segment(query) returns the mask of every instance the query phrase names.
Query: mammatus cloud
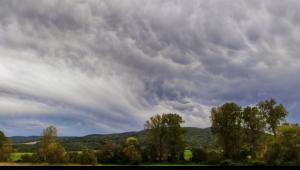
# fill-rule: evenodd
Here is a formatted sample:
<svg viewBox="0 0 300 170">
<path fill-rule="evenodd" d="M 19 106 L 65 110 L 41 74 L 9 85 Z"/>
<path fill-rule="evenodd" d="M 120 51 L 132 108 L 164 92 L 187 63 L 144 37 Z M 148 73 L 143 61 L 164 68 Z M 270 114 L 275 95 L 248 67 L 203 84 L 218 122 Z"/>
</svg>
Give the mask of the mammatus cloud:
<svg viewBox="0 0 300 170">
<path fill-rule="evenodd" d="M 8 135 L 35 135 L 40 133 L 41 129 L 49 125 L 57 126 L 61 135 L 82 135 L 90 133 L 108 133 L 142 129 L 145 121 L 155 113 L 170 112 L 180 113 L 186 121 L 185 126 L 209 127 L 210 123 L 209 118 L 209 111 L 212 106 L 219 105 L 227 101 L 234 101 L 243 105 L 254 104 L 259 100 L 274 97 L 286 105 L 290 114 L 289 121 L 296 121 L 299 108 L 300 64 L 300 39 L 300 2 L 296 1 L 250 0 L 244 1 L 222 0 L 192 0 L 188 1 L 160 0 L 38 0 L 0 0 L 0 129 L 4 129 Z"/>
</svg>

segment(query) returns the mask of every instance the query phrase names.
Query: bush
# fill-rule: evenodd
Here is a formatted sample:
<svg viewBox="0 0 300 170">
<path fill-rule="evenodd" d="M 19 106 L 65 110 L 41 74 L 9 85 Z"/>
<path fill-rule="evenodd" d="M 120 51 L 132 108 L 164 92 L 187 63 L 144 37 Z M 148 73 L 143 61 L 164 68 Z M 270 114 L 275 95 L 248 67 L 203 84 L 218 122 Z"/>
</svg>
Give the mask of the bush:
<svg viewBox="0 0 300 170">
<path fill-rule="evenodd" d="M 66 156 L 68 158 L 68 162 L 71 163 L 75 163 L 73 164 L 79 163 L 79 156 L 78 152 L 68 152 Z"/>
<path fill-rule="evenodd" d="M 150 162 L 152 160 L 150 154 L 149 155 L 149 151 L 146 147 L 146 149 L 141 149 L 141 153 L 143 162 Z"/>
<path fill-rule="evenodd" d="M 193 156 L 192 157 L 192 161 L 195 162 L 202 162 L 207 161 L 207 152 L 203 149 L 197 148 L 193 148 L 195 149 L 192 149 Z"/>
<path fill-rule="evenodd" d="M 223 160 L 218 164 L 221 166 L 233 166 L 234 165 L 232 161 L 233 160 Z"/>
<path fill-rule="evenodd" d="M 41 155 L 36 153 L 35 153 L 31 155 L 31 161 L 29 162 L 35 163 L 39 163 L 43 162 L 43 159 Z"/>
<path fill-rule="evenodd" d="M 142 159 L 141 153 L 139 151 L 134 145 L 130 145 L 128 146 L 125 148 L 124 148 L 123 152 L 126 160 L 127 160 L 129 164 L 134 165 L 139 165 L 137 164 L 141 163 Z"/>
<path fill-rule="evenodd" d="M 104 146 L 101 151 L 100 149 L 97 153 L 97 159 L 99 163 L 110 164 L 119 164 L 123 162 L 122 151 L 120 146 L 115 144 L 110 143 L 105 145 Z"/>
<path fill-rule="evenodd" d="M 126 141 L 126 145 L 127 145 L 123 150 L 123 154 L 125 159 L 128 163 L 132 165 L 136 165 L 140 164 L 142 160 L 142 156 L 138 146 L 139 142 L 138 142 L 137 138 L 133 137 L 128 137 Z"/>
<path fill-rule="evenodd" d="M 299 165 L 300 155 L 300 129 L 299 125 L 295 124 L 286 124 L 279 126 L 277 132 L 277 136 L 272 138 L 268 143 L 267 145 L 267 149 L 264 156 L 266 161 L 268 165 L 292 165 L 296 164 Z"/>
<path fill-rule="evenodd" d="M 207 152 L 207 163 L 210 164 L 215 164 L 219 163 L 222 159 L 223 158 L 222 154 L 215 151 L 211 151 Z"/>
<path fill-rule="evenodd" d="M 105 154 L 103 150 L 100 150 L 96 151 L 97 162 L 100 163 L 108 163 L 109 162 L 108 159 L 105 158 Z"/>
<path fill-rule="evenodd" d="M 299 166 L 300 165 L 300 161 L 298 160 L 299 161 L 294 160 L 296 161 L 292 161 L 284 163 L 285 166 Z"/>
<path fill-rule="evenodd" d="M 2 146 L 0 148 L 0 161 L 5 161 L 3 162 L 10 161 L 10 156 L 13 151 L 12 145 L 11 141 L 7 140 L 6 140 L 2 142 Z"/>
<path fill-rule="evenodd" d="M 65 163 L 67 162 L 67 158 L 66 157 L 64 148 L 58 143 L 50 143 L 46 148 L 42 150 L 38 153 L 40 157 L 41 158 L 45 158 L 44 162 L 45 161 L 51 164 L 60 163 Z"/>
<path fill-rule="evenodd" d="M 23 154 L 25 155 L 21 155 L 20 162 L 33 162 L 33 160 L 32 155 L 28 154 Z"/>
<path fill-rule="evenodd" d="M 264 161 L 254 160 L 250 161 L 248 161 L 248 165 L 251 166 L 265 166 L 266 164 Z"/>
<path fill-rule="evenodd" d="M 190 149 L 185 149 L 183 153 L 184 154 L 179 154 L 182 155 L 183 155 L 183 159 L 186 161 L 192 161 L 193 153 Z"/>
<path fill-rule="evenodd" d="M 97 163 L 97 158 L 95 152 L 91 150 L 86 149 L 84 150 L 83 150 L 81 154 L 79 156 L 79 163 L 85 165 L 96 165 Z"/>
</svg>

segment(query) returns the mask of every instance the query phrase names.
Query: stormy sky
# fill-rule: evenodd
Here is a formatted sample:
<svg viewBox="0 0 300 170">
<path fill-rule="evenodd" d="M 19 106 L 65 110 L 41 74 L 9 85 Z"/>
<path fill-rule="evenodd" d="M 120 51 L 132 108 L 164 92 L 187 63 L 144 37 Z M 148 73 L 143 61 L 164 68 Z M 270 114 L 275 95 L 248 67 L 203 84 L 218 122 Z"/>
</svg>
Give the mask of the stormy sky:
<svg viewBox="0 0 300 170">
<path fill-rule="evenodd" d="M 151 116 L 157 113 L 172 112 L 180 113 L 186 121 L 183 126 L 210 127 L 209 114 L 210 108 L 232 100 L 243 106 L 254 104 L 258 101 L 274 97 L 279 102 L 284 104 L 289 112 L 288 121 L 299 122 L 300 78 L 300 0 L 238 0 L 67 0 L 0 0 L 0 127 L 8 136 L 17 135 L 39 135 L 42 129 L 50 125 L 57 126 L 60 135 L 84 135 L 94 133 L 111 133 L 141 130 L 145 121 Z"/>
</svg>

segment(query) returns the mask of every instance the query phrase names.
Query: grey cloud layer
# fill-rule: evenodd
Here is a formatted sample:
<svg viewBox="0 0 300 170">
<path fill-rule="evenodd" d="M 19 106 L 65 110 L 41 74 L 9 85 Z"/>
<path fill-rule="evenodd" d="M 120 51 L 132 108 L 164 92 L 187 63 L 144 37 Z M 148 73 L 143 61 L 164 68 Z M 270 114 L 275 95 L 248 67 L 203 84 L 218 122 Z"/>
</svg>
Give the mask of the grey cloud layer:
<svg viewBox="0 0 300 170">
<path fill-rule="evenodd" d="M 0 0 L 0 128 L 10 127 L 8 133 L 13 135 L 22 133 L 29 134 L 39 133 L 42 127 L 54 123 L 66 135 L 115 132 L 141 129 L 145 120 L 154 113 L 172 111 L 181 113 L 186 121 L 186 126 L 194 126 L 205 127 L 209 126 L 209 110 L 211 106 L 218 105 L 226 101 L 236 101 L 243 105 L 252 104 L 259 100 L 274 96 L 288 106 L 292 119 L 296 121 L 298 108 L 300 79 L 298 75 L 300 68 L 299 63 L 300 5 L 299 1 L 268 1 L 198 0 L 180 1 L 168 0 L 164 1 L 152 0 L 85 0 Z M 27 127 L 17 132 L 17 127 Z"/>
</svg>

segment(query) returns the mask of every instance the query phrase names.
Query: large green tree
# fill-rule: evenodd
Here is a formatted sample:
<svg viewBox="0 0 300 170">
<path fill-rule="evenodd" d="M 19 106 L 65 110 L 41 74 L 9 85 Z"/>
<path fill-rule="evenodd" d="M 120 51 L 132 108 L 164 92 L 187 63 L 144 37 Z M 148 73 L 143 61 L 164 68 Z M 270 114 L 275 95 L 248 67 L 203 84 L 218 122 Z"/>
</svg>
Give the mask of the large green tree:
<svg viewBox="0 0 300 170">
<path fill-rule="evenodd" d="M 167 152 L 168 154 L 168 159 L 171 161 L 177 161 L 179 158 L 181 152 L 183 152 L 185 143 L 184 138 L 184 134 L 185 132 L 183 128 L 182 130 L 181 124 L 184 123 L 184 122 L 181 116 L 177 114 L 171 113 L 167 114 L 163 114 L 163 124 L 165 124 L 166 128 L 166 137 L 165 139 Z"/>
<path fill-rule="evenodd" d="M 272 98 L 268 100 L 260 101 L 257 105 L 257 106 L 259 110 L 264 116 L 266 120 L 266 122 L 268 126 L 268 130 L 273 133 L 274 136 L 276 136 L 276 129 L 279 124 L 283 121 L 288 114 L 288 113 L 285 108 L 282 104 L 277 104 L 276 100 Z"/>
<path fill-rule="evenodd" d="M 80 164 L 87 165 L 96 165 L 97 163 L 97 158 L 96 154 L 93 150 L 85 149 L 84 149 L 81 154 L 80 153 L 78 157 L 78 161 Z"/>
<path fill-rule="evenodd" d="M 139 145 L 138 139 L 134 137 L 130 137 L 128 138 L 127 138 L 126 142 L 126 146 L 123 150 L 123 153 L 127 162 L 130 164 L 134 164 L 132 165 L 139 164 L 142 160 L 142 156 L 138 145 Z"/>
<path fill-rule="evenodd" d="M 217 143 L 221 146 L 223 150 L 223 154 L 225 158 L 238 158 L 241 148 L 242 136 L 241 138 L 242 126 L 241 127 L 242 120 L 241 107 L 235 103 L 231 102 L 232 103 L 226 103 L 221 106 L 212 108 L 211 113 L 211 118 L 212 126 L 211 128 L 214 135 L 216 135 L 217 139 Z"/>
<path fill-rule="evenodd" d="M 0 132 L 0 161 L 9 161 L 10 159 L 10 155 L 13 151 L 12 145 L 11 141 L 6 138 L 5 134 L 1 131 Z"/>
<path fill-rule="evenodd" d="M 66 162 L 66 154 L 65 150 L 62 146 L 58 141 L 57 136 L 57 129 L 53 126 L 49 126 L 49 127 L 43 130 L 41 141 L 39 143 L 39 149 L 37 154 L 40 160 L 40 161 L 44 162 L 55 163 L 62 163 Z"/>
<path fill-rule="evenodd" d="M 0 149 L 2 147 L 6 140 L 5 134 L 1 131 L 0 132 Z"/>
<path fill-rule="evenodd" d="M 242 113 L 243 131 L 243 141 L 249 150 L 251 154 L 252 158 L 256 158 L 258 150 L 262 145 L 263 143 L 264 131 L 266 124 L 264 117 L 264 115 L 260 112 L 259 111 L 257 107 L 253 107 L 247 106 L 249 107 L 244 108 Z"/>
<path fill-rule="evenodd" d="M 116 144 L 110 142 L 106 144 L 102 147 L 102 149 L 97 152 L 97 158 L 99 163 L 114 164 L 123 162 L 122 161 L 122 147 Z"/>
<path fill-rule="evenodd" d="M 299 165 L 300 163 L 300 128 L 298 124 L 286 124 L 279 126 L 277 129 L 277 136 L 272 138 L 272 140 L 268 143 L 267 148 L 267 150 L 265 156 L 266 161 L 268 164 L 279 165 Z"/>
<path fill-rule="evenodd" d="M 163 157 L 164 149 L 164 140 L 166 133 L 166 127 L 162 120 L 162 116 L 158 114 L 156 114 L 156 115 L 150 118 L 150 119 L 146 121 L 145 125 L 146 135 L 147 133 L 146 138 L 150 154 L 151 159 L 155 161 L 156 160 L 162 161 Z"/>
<path fill-rule="evenodd" d="M 179 153 L 183 151 L 184 147 L 184 131 L 181 126 L 182 123 L 184 123 L 182 117 L 175 113 L 168 113 L 160 115 L 158 114 L 152 117 L 145 123 L 146 137 L 148 145 L 148 149 L 152 158 L 152 160 L 156 160 L 160 161 L 164 160 L 168 158 L 173 161 L 179 159 Z"/>
</svg>

